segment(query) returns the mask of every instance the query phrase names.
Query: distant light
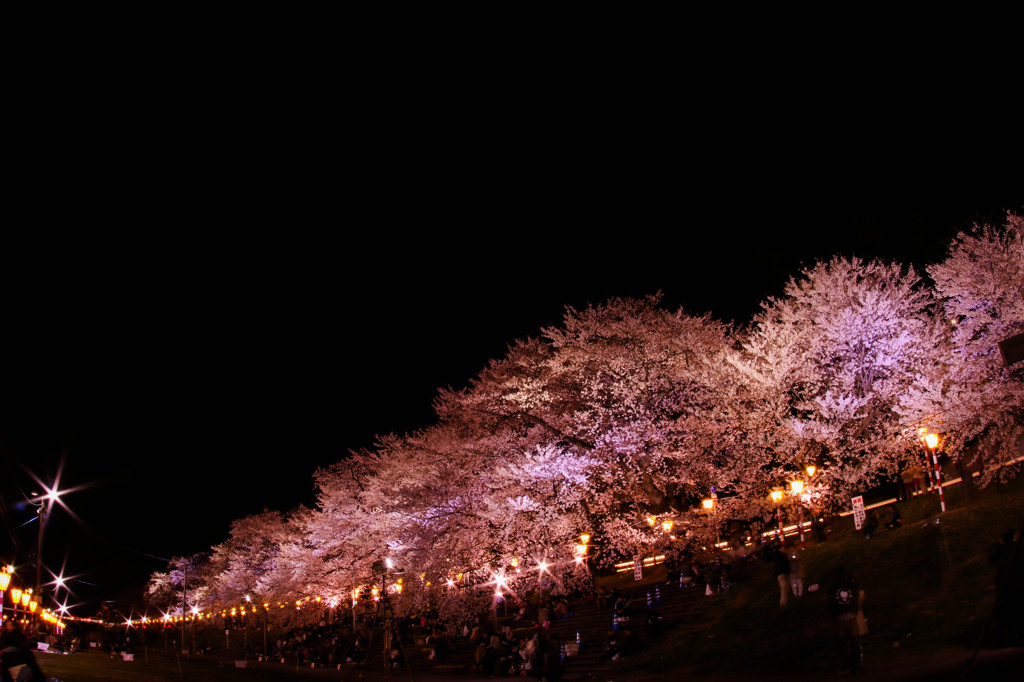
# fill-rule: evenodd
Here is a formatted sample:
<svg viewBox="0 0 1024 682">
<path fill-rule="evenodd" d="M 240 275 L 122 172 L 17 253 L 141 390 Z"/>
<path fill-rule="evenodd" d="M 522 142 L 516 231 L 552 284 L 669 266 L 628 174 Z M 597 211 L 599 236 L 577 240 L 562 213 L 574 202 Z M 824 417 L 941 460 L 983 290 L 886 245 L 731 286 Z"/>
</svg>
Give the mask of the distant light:
<svg viewBox="0 0 1024 682">
<path fill-rule="evenodd" d="M 551 565 L 544 561 L 540 561 L 538 565 L 538 568 L 540 572 L 545 572 L 549 566 L 549 565 Z"/>
</svg>

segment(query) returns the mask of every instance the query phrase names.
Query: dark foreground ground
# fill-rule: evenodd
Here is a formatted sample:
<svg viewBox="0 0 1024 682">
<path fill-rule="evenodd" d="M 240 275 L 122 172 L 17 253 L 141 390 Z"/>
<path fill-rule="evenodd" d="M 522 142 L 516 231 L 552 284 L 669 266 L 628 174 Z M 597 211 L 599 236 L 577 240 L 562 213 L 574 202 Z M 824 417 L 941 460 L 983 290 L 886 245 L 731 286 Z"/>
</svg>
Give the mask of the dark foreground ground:
<svg viewBox="0 0 1024 682">
<path fill-rule="evenodd" d="M 91 653 L 64 656 L 40 654 L 38 660 L 47 676 L 66 682 L 182 682 L 279 682 L 285 680 L 386 680 L 383 670 L 323 669 L 314 670 L 272 663 L 249 663 L 245 669 L 236 667 L 234 662 L 210 659 L 139 658 L 131 663 L 101 654 Z M 920 680 L 952 681 L 960 679 L 994 681 L 1021 679 L 1024 672 L 1024 647 L 980 651 L 972 670 L 965 675 L 965 661 L 972 652 L 964 650 L 948 650 L 940 654 L 912 657 L 856 673 L 851 679 L 898 682 Z M 699 680 L 703 682 L 758 679 L 799 681 L 847 679 L 832 671 L 809 672 L 798 675 L 787 672 L 783 656 L 778 660 L 765 662 L 764 669 L 756 673 L 719 677 L 702 673 L 698 675 L 685 670 L 667 671 L 656 674 L 650 671 L 627 671 L 602 674 L 599 678 L 567 676 L 566 680 L 595 679 L 601 682 L 675 680 Z M 391 672 L 390 679 L 399 682 L 418 679 L 430 682 L 467 682 L 485 678 L 469 673 L 440 674 L 432 672 L 399 670 Z"/>
</svg>

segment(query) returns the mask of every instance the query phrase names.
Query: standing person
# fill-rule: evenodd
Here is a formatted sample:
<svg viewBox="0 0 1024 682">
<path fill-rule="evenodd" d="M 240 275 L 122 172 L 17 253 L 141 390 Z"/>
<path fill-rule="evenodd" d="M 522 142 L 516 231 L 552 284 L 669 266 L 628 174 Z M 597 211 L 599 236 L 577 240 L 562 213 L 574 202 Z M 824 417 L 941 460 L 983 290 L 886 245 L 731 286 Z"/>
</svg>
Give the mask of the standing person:
<svg viewBox="0 0 1024 682">
<path fill-rule="evenodd" d="M 790 559 L 790 580 L 793 597 L 800 598 L 803 596 L 803 583 L 805 575 L 804 568 L 798 554 L 794 552 Z"/>
<path fill-rule="evenodd" d="M 774 567 L 780 590 L 780 607 L 784 609 L 789 606 L 792 589 L 790 581 L 791 564 L 787 553 L 780 547 L 776 547 L 774 558 Z"/>
<path fill-rule="evenodd" d="M 891 509 L 891 514 L 890 521 L 886 525 L 887 528 L 891 530 L 902 527 L 903 523 L 900 513 L 896 505 L 894 504 Z"/>
<path fill-rule="evenodd" d="M 854 577 L 842 568 L 837 568 L 833 575 L 833 581 L 827 592 L 828 601 L 827 606 L 829 615 L 834 621 L 840 657 L 840 674 L 847 674 L 857 671 L 862 667 L 861 628 L 857 621 L 863 621 L 863 616 L 858 618 L 865 594 L 859 588 Z"/>
<path fill-rule="evenodd" d="M 878 528 L 879 522 L 877 515 L 873 509 L 869 509 L 867 512 L 863 528 L 863 532 L 866 539 L 870 540 Z"/>
</svg>

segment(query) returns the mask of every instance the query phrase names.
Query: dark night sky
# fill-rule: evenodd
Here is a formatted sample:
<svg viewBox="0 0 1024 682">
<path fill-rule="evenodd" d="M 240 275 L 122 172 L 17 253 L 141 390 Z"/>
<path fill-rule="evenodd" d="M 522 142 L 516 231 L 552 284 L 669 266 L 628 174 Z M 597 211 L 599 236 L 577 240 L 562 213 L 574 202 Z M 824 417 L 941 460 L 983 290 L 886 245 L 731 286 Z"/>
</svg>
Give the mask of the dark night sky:
<svg viewBox="0 0 1024 682">
<path fill-rule="evenodd" d="M 838 253 L 931 262 L 941 258 L 947 238 L 972 221 L 1024 206 L 1024 182 L 991 163 L 1005 152 L 982 140 L 936 151 L 930 141 L 860 149 L 861 139 L 825 142 L 829 129 L 733 127 L 733 119 L 686 137 L 647 133 L 638 116 L 573 124 L 568 116 L 549 126 L 534 114 L 529 125 L 487 125 L 489 120 L 405 124 L 397 114 L 368 128 L 326 116 L 242 119 L 212 114 L 210 122 L 192 111 L 189 124 L 152 127 L 144 117 L 94 134 L 85 124 L 49 132 L 42 153 L 24 154 L 13 193 L 18 225 L 3 236 L 0 386 L 0 484 L 11 527 L 33 517 L 17 503 L 32 486 L 26 471 L 50 478 L 63 458 L 62 487 L 86 486 L 65 499 L 77 519 L 58 509 L 46 533 L 45 564 L 82 577 L 73 587 L 84 599 L 111 595 L 164 566 L 159 559 L 202 551 L 226 538 L 231 520 L 266 509 L 313 503 L 312 473 L 383 433 L 427 426 L 437 386 L 462 386 L 511 342 L 559 322 L 564 307 L 663 291 L 666 305 L 743 322 L 803 264 Z M 0 558 L 27 567 L 3 529 Z M 35 523 L 15 531 L 27 551 L 34 551 Z"/>
</svg>

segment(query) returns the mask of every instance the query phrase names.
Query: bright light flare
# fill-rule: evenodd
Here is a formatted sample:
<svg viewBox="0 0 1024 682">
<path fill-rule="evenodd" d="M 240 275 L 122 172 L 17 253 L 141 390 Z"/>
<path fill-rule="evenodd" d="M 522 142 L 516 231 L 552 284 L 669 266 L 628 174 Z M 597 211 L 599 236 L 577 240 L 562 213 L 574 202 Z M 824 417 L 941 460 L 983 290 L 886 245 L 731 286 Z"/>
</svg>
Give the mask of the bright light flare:
<svg viewBox="0 0 1024 682">
<path fill-rule="evenodd" d="M 940 439 L 938 434 L 933 433 L 929 433 L 923 438 L 928 448 L 934 450 L 938 446 Z"/>
</svg>

